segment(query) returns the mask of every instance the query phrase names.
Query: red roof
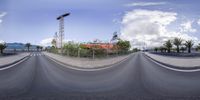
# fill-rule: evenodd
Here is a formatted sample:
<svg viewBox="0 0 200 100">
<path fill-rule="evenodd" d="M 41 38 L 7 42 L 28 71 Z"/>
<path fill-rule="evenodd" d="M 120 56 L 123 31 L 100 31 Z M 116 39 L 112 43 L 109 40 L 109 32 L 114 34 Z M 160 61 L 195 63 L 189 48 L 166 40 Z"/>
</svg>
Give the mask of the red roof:
<svg viewBox="0 0 200 100">
<path fill-rule="evenodd" d="M 87 48 L 90 48 L 95 47 L 103 49 L 111 49 L 115 46 L 113 44 L 107 43 L 97 43 L 93 44 L 85 44 L 81 45 Z"/>
</svg>

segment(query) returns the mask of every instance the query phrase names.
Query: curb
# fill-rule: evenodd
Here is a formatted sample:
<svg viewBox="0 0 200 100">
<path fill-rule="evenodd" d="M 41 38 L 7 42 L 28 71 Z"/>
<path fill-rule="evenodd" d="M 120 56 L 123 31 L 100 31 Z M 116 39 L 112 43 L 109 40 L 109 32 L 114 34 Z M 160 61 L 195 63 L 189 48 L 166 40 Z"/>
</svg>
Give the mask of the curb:
<svg viewBox="0 0 200 100">
<path fill-rule="evenodd" d="M 21 63 L 21 61 L 24 61 L 28 59 L 30 55 L 30 54 L 18 60 L 11 63 L 0 66 L 0 70 L 4 70 L 10 68 L 12 68 L 8 66 L 11 66 L 17 63 Z"/>
<path fill-rule="evenodd" d="M 49 56 L 45 54 L 44 53 L 45 57 L 46 57 L 51 60 L 55 62 L 60 65 L 70 69 L 81 71 L 97 71 L 106 69 L 111 68 L 115 65 L 117 65 L 125 61 L 133 56 L 133 54 L 130 54 L 129 56 L 122 60 L 113 64 L 106 65 L 102 66 L 99 66 L 95 68 L 82 68 L 78 66 L 67 64 L 57 60 L 56 59 Z"/>
<path fill-rule="evenodd" d="M 164 63 L 156 60 L 146 54 L 145 53 L 145 57 L 152 61 L 153 62 L 161 66 L 162 67 L 175 71 L 184 72 L 195 72 L 200 71 L 200 66 L 188 67 L 186 67 L 176 66 Z"/>
</svg>

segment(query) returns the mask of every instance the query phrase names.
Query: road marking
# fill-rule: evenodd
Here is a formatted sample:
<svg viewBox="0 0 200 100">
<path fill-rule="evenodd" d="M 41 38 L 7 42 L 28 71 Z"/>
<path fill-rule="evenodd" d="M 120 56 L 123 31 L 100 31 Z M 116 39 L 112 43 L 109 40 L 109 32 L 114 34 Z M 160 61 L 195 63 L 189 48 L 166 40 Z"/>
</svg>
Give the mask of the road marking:
<svg viewBox="0 0 200 100">
<path fill-rule="evenodd" d="M 122 63 L 128 59 L 132 57 L 133 57 L 134 54 L 130 54 L 130 55 L 121 61 L 107 66 L 107 67 L 93 68 L 87 68 L 89 69 L 85 68 L 87 69 L 81 68 L 79 68 L 64 64 L 48 56 L 46 56 L 47 58 L 62 66 L 66 68 L 73 69 L 71 70 L 85 71 L 85 72 L 98 71 L 108 69 L 113 67 L 114 66 L 120 65 Z"/>
<path fill-rule="evenodd" d="M 16 63 L 6 67 L 2 68 L 0 68 L 0 71 L 8 69 L 13 67 L 21 63 L 29 58 L 30 57 L 27 57 L 22 60 Z"/>
<path fill-rule="evenodd" d="M 33 56 L 43 56 L 45 54 L 39 53 L 34 53 L 29 55 L 32 57 Z"/>
<path fill-rule="evenodd" d="M 38 54 L 33 54 L 29 55 L 32 57 L 33 56 L 43 56 L 45 54 L 36 53 Z"/>
<path fill-rule="evenodd" d="M 156 62 L 157 61 L 151 60 L 154 58 L 150 59 L 152 58 L 149 58 L 149 56 L 145 54 L 147 57 L 146 58 L 157 64 L 162 67 L 170 70 L 182 72 L 196 72 L 200 71 L 200 69 L 197 69 L 187 70 L 188 69 L 184 70 L 175 68 L 169 67 L 160 63 Z"/>
</svg>

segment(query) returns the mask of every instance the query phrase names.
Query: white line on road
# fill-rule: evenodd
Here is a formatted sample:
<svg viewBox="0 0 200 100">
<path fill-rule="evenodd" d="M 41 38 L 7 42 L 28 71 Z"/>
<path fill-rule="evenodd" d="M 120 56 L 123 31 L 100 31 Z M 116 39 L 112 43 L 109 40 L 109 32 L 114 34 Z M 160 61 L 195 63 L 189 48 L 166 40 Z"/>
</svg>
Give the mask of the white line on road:
<svg viewBox="0 0 200 100">
<path fill-rule="evenodd" d="M 18 62 L 7 67 L 1 68 L 0 67 L 0 71 L 8 69 L 13 67 L 21 63 L 29 58 L 30 57 L 26 57 L 26 58 Z"/>
<path fill-rule="evenodd" d="M 66 65 L 48 56 L 46 57 L 49 59 L 62 66 L 66 68 L 72 69 L 75 70 L 89 72 L 94 71 L 98 71 L 108 69 L 121 64 L 121 63 L 125 61 L 134 55 L 132 54 L 130 55 L 126 58 L 121 61 L 114 64 L 110 65 L 106 67 L 96 68 L 87 68 L 89 69 L 85 68 L 87 69 L 75 67 L 68 65 Z"/>
<path fill-rule="evenodd" d="M 175 71 L 184 72 L 195 72 L 200 71 L 200 69 L 194 69 L 190 70 L 184 69 L 186 70 L 178 69 L 166 66 L 155 61 L 148 57 L 145 58 L 147 58 L 153 62 L 164 68 Z M 145 55 L 147 56 L 146 53 Z"/>
<path fill-rule="evenodd" d="M 32 54 L 29 56 L 42 56 L 44 55 L 39 53 L 37 54 Z"/>
</svg>

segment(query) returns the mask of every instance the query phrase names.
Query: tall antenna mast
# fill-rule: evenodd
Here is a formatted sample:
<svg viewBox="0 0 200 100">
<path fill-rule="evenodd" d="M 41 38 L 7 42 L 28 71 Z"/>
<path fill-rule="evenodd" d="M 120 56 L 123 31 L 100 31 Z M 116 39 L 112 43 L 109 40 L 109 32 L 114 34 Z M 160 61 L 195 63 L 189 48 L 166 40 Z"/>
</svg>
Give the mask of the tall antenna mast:
<svg viewBox="0 0 200 100">
<path fill-rule="evenodd" d="M 61 49 L 61 53 L 63 53 L 63 47 L 64 33 L 64 17 L 71 15 L 69 14 L 71 13 L 68 13 L 64 14 L 58 17 L 57 20 L 59 20 L 59 33 L 58 38 L 59 36 L 58 40 L 59 38 L 59 43 L 58 41 L 59 46 L 60 47 L 57 47 Z"/>
</svg>

